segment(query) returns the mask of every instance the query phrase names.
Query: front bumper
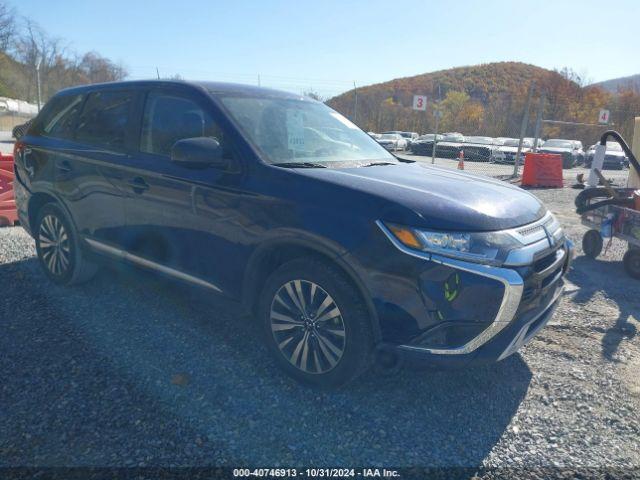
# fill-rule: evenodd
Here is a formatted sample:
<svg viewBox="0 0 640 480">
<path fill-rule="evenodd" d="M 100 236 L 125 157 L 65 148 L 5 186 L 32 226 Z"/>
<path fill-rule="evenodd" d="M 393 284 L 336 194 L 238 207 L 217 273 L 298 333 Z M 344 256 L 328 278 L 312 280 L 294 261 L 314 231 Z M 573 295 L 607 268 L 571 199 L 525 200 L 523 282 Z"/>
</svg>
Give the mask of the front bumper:
<svg viewBox="0 0 640 480">
<path fill-rule="evenodd" d="M 560 279 L 556 288 L 543 296 L 540 307 L 515 318 L 494 335 L 487 338 L 475 349 L 446 354 L 435 352 L 429 349 L 410 345 L 402 345 L 395 347 L 396 353 L 407 363 L 418 363 L 450 368 L 460 368 L 470 364 L 479 365 L 500 361 L 515 353 L 522 347 L 531 341 L 536 334 L 547 324 L 552 317 L 557 307 L 564 288 L 564 281 Z"/>
<path fill-rule="evenodd" d="M 390 234 L 389 238 L 397 248 L 412 256 L 422 258 L 438 265 L 441 274 L 429 273 L 430 277 L 443 277 L 460 276 L 461 285 L 473 281 L 484 286 L 486 292 L 492 292 L 479 299 L 476 292 L 461 292 L 457 299 L 441 318 L 442 322 L 405 342 L 391 347 L 406 360 L 445 366 L 464 366 L 470 362 L 483 363 L 499 361 L 514 353 L 529 341 L 551 319 L 564 288 L 563 278 L 569 267 L 573 254 L 573 243 L 561 236 L 552 248 L 547 242 L 545 249 L 541 246 L 547 239 L 535 241 L 509 258 L 510 267 L 497 267 L 462 261 L 407 249 Z M 462 336 L 448 333 L 459 331 L 462 326 L 470 328 L 474 335 Z M 465 323 L 470 310 L 476 310 L 476 318 Z M 421 289 L 425 290 L 430 280 L 422 284 Z M 446 317 L 451 317 L 453 321 L 446 322 Z M 494 311 L 486 306 L 495 305 Z M 460 337 L 465 340 L 456 342 Z"/>
</svg>

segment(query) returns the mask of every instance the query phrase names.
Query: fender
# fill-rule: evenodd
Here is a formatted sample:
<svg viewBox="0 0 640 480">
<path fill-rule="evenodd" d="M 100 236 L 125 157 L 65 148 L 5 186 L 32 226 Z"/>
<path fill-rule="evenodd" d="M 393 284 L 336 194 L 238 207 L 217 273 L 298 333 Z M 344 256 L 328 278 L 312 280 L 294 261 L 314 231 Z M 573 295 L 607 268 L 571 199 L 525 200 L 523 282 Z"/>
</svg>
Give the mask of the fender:
<svg viewBox="0 0 640 480">
<path fill-rule="evenodd" d="M 261 242 L 248 260 L 243 278 L 242 297 L 242 304 L 251 311 L 259 296 L 262 282 L 265 280 L 265 276 L 260 274 L 262 269 L 271 254 L 276 251 L 289 248 L 299 248 L 314 252 L 334 262 L 349 278 L 360 292 L 369 312 L 375 340 L 379 341 L 381 337 L 378 315 L 372 301 L 370 292 L 357 274 L 357 268 L 353 266 L 345 258 L 348 252 L 341 245 L 327 238 L 316 236 L 308 232 L 289 229 L 278 229 L 269 233 L 273 238 Z"/>
</svg>

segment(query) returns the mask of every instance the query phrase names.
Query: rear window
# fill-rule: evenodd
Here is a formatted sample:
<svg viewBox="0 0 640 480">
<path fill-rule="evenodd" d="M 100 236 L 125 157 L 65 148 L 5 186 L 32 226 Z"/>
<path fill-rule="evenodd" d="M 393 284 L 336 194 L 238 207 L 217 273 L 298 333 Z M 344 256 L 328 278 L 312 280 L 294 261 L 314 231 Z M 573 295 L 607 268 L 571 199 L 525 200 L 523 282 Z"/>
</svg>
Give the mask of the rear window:
<svg viewBox="0 0 640 480">
<path fill-rule="evenodd" d="M 30 133 L 55 138 L 73 138 L 73 130 L 83 99 L 83 95 L 67 95 L 55 97 L 50 101 L 35 122 Z"/>
<path fill-rule="evenodd" d="M 134 95 L 133 91 L 100 91 L 89 94 L 86 102 L 78 121 L 76 131 L 76 140 L 81 142 L 114 150 L 124 150 L 127 129 Z"/>
</svg>

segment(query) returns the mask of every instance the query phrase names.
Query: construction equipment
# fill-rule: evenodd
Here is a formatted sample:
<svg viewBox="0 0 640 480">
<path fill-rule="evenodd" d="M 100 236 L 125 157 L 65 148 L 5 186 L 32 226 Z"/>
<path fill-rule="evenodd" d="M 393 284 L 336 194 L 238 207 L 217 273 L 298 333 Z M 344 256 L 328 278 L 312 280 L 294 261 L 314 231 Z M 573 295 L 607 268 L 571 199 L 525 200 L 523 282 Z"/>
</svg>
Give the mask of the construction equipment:
<svg viewBox="0 0 640 480">
<path fill-rule="evenodd" d="M 640 172 L 640 166 L 635 156 L 625 141 L 617 132 L 609 131 L 602 136 L 600 143 L 597 147 L 589 180 L 590 187 L 581 192 L 576 198 L 577 213 L 581 215 L 582 223 L 591 229 L 583 236 L 582 246 L 586 255 L 595 259 L 602 251 L 604 244 L 603 239 L 616 237 L 628 243 L 628 250 L 624 256 L 623 263 L 626 271 L 633 278 L 640 279 L 640 199 L 640 192 L 634 188 L 613 188 L 600 173 L 607 141 L 611 136 L 619 143 L 629 159 L 631 171 Z M 604 187 L 597 187 L 598 183 L 602 183 Z"/>
</svg>

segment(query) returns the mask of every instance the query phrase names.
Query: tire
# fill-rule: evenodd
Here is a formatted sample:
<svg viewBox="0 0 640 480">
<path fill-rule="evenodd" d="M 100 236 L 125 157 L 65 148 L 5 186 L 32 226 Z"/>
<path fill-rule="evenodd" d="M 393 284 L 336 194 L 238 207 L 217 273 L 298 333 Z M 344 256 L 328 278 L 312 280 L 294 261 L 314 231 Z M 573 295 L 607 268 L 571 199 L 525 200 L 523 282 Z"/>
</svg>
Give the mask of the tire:
<svg viewBox="0 0 640 480">
<path fill-rule="evenodd" d="M 603 239 L 598 230 L 592 229 L 585 233 L 582 240 L 582 247 L 585 254 L 589 257 L 593 259 L 597 258 L 600 254 L 602 250 L 603 246 Z"/>
<path fill-rule="evenodd" d="M 640 280 L 640 249 L 629 249 L 624 256 L 623 261 L 624 268 L 628 275 L 635 279 Z"/>
<path fill-rule="evenodd" d="M 322 260 L 309 257 L 290 261 L 278 268 L 266 281 L 260 298 L 259 311 L 267 347 L 280 368 L 293 378 L 303 383 L 323 388 L 334 388 L 344 385 L 353 380 L 369 368 L 373 361 L 373 333 L 368 310 L 360 293 L 347 277 L 336 267 Z M 306 308 L 301 308 L 301 296 Z"/>
<path fill-rule="evenodd" d="M 52 202 L 43 206 L 38 213 L 36 224 L 34 230 L 38 260 L 46 276 L 56 284 L 68 286 L 82 283 L 87 281 L 94 276 L 97 270 L 97 266 L 88 260 L 82 248 L 75 228 L 61 207 Z"/>
</svg>

